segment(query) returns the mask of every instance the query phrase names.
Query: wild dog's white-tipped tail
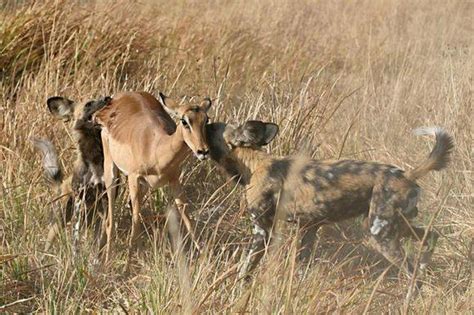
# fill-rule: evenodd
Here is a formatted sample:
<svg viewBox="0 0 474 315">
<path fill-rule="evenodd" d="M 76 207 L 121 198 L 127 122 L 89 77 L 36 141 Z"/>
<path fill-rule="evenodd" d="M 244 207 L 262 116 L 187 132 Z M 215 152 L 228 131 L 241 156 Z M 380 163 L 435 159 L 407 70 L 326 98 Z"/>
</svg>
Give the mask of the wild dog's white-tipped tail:
<svg viewBox="0 0 474 315">
<path fill-rule="evenodd" d="M 61 168 L 60 168 L 57 155 L 56 150 L 51 142 L 47 140 L 43 139 L 35 138 L 30 138 L 35 148 L 42 152 L 43 158 L 43 165 L 44 173 L 47 178 L 54 183 L 58 185 L 62 183 L 63 175 Z"/>
<path fill-rule="evenodd" d="M 443 128 L 436 126 L 431 126 L 429 127 L 425 126 L 423 127 L 419 127 L 413 130 L 414 134 L 418 136 L 426 135 L 430 135 L 435 136 L 442 133 L 447 134 L 447 133 Z"/>
<path fill-rule="evenodd" d="M 452 151 L 454 147 L 454 140 L 443 128 L 439 127 L 421 127 L 414 130 L 415 135 L 432 135 L 436 137 L 436 143 L 427 160 L 426 160 L 420 165 L 407 173 L 407 178 L 414 180 L 423 176 L 427 174 L 429 171 L 434 170 L 438 171 L 446 167 L 449 162 Z"/>
</svg>

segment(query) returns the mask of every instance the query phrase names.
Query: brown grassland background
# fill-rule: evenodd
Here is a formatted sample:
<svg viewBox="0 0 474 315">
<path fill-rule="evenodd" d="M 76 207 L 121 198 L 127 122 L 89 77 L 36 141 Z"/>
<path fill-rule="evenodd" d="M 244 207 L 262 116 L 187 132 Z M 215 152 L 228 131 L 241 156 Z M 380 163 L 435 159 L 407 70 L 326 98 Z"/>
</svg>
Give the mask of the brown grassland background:
<svg viewBox="0 0 474 315">
<path fill-rule="evenodd" d="M 316 313 L 467 313 L 473 310 L 474 245 L 472 61 L 473 3 L 469 1 L 319 1 L 315 0 L 233 1 L 129 1 L 23 1 L 7 0 L 0 3 L 0 312 L 72 312 L 229 313 L 234 312 L 303 314 Z M 276 155 L 302 153 L 323 159 L 354 158 L 382 161 L 410 169 L 425 158 L 434 144 L 433 138 L 413 136 L 412 129 L 421 126 L 441 125 L 454 136 L 456 144 L 451 165 L 442 172 L 432 172 L 420 181 L 423 191 L 418 220 L 426 226 L 434 218 L 433 226 L 441 236 L 421 293 L 407 302 L 404 297 L 411 283 L 365 243 L 359 219 L 320 230 L 312 267 L 305 268 L 296 262 L 295 238 L 287 237 L 283 253 L 261 263 L 252 283 L 241 281 L 234 272 L 245 255 L 251 231 L 248 217 L 240 209 L 243 190 L 227 180 L 211 162 L 201 162 L 189 157 L 182 176 L 204 250 L 200 256 L 181 260 L 173 255 L 162 222 L 149 223 L 138 265 L 133 274 L 125 277 L 126 246 L 130 217 L 128 207 L 119 207 L 119 225 L 112 262 L 103 270 L 92 264 L 96 255 L 89 231 L 84 233 L 80 258 L 72 259 L 69 228 L 48 252 L 44 252 L 44 238 L 56 195 L 42 176 L 41 159 L 28 140 L 32 135 L 51 139 L 59 151 L 64 170 L 70 173 L 75 149 L 66 125 L 51 118 L 44 103 L 50 95 L 64 95 L 79 101 L 127 90 L 161 91 L 173 97 L 200 95 L 216 98 L 210 113 L 213 121 L 240 122 L 251 118 L 278 122 L 281 132 L 268 149 Z M 146 205 L 149 220 L 153 213 L 163 213 L 169 201 L 166 188 L 152 194 Z M 407 242 L 404 247 L 409 255 L 417 256 L 419 244 Z"/>
</svg>

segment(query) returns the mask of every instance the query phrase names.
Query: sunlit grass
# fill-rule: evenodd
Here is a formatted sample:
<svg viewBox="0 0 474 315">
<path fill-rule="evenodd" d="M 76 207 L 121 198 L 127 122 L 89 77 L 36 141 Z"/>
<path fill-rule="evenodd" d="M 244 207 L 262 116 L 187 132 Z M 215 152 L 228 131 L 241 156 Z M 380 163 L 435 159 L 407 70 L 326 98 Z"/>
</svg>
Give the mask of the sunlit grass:
<svg viewBox="0 0 474 315">
<path fill-rule="evenodd" d="M 472 4 L 460 1 L 433 2 L 429 1 L 209 1 L 61 1 L 7 1 L 0 12 L 0 195 L 0 312 L 48 312 L 55 313 L 101 311 L 112 312 L 189 313 L 249 312 L 254 313 L 399 313 L 407 310 L 418 313 L 466 313 L 473 308 L 474 221 L 472 175 L 473 164 L 472 49 Z M 211 113 L 212 121 L 237 122 L 253 118 L 279 123 L 280 133 L 269 149 L 276 155 L 300 153 L 319 158 L 355 158 L 377 160 L 410 169 L 427 156 L 434 139 L 415 137 L 410 131 L 418 126 L 440 125 L 455 137 L 456 147 L 449 169 L 431 174 L 419 181 L 423 189 L 419 219 L 424 225 L 439 210 L 434 226 L 441 236 L 423 290 L 408 306 L 403 304 L 410 283 L 365 243 L 359 219 L 320 230 L 312 266 L 305 268 L 296 261 L 296 237 L 287 237 L 282 250 L 270 254 L 249 283 L 239 279 L 236 272 L 249 245 L 251 227 L 241 197 L 245 192 L 223 176 L 211 162 L 199 163 L 190 157 L 181 178 L 192 207 L 203 252 L 199 257 L 188 255 L 186 261 L 173 256 L 164 221 L 165 210 L 170 201 L 166 188 L 150 195 L 145 207 L 149 220 L 137 269 L 127 278 L 124 273 L 130 212 L 122 196 L 113 259 L 107 267 L 96 266 L 92 231 L 84 232 L 79 259 L 73 259 L 69 229 L 64 230 L 49 253 L 43 251 L 47 227 L 55 195 L 41 176 L 40 158 L 27 141 L 32 135 L 50 139 L 56 145 L 66 172 L 71 171 L 74 152 L 67 126 L 52 119 L 46 109 L 46 97 L 62 94 L 80 102 L 99 95 L 111 95 L 124 90 L 162 91 L 171 97 L 207 95 L 215 99 Z M 410 256 L 417 253 L 419 244 L 406 244 Z"/>
</svg>

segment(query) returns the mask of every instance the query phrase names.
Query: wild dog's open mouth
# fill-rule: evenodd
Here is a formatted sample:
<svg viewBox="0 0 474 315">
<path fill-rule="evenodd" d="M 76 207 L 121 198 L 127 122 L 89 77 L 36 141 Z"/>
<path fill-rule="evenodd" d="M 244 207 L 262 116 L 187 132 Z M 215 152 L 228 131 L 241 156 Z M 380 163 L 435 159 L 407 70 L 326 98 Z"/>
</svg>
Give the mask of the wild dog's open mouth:
<svg viewBox="0 0 474 315">
<path fill-rule="evenodd" d="M 111 97 L 107 96 L 108 97 L 104 97 L 97 100 L 90 101 L 85 105 L 85 109 L 83 119 L 94 124 L 95 126 L 99 126 L 99 124 L 95 121 L 94 116 L 95 113 L 100 110 L 111 102 Z"/>
</svg>

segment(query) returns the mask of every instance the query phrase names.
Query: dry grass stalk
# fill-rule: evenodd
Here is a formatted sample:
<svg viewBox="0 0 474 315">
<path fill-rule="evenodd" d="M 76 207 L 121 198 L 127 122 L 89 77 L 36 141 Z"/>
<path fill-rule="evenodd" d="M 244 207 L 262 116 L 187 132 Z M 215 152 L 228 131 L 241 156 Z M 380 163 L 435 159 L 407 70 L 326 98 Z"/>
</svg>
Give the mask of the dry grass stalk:
<svg viewBox="0 0 474 315">
<path fill-rule="evenodd" d="M 229 312 L 245 294 L 245 309 L 257 313 L 362 313 L 366 308 L 371 313 L 403 311 L 406 284 L 389 271 L 381 258 L 358 243 L 360 227 L 349 223 L 320 234 L 312 268 L 305 269 L 302 278 L 296 277 L 300 267 L 291 254 L 277 255 L 277 276 L 249 290 L 233 273 L 249 243 L 249 219 L 238 216 L 241 190 L 227 181 L 212 165 L 189 161 L 183 180 L 202 230 L 197 231 L 205 252 L 186 264 L 188 280 L 180 281 L 163 225 L 149 226 L 148 254 L 141 258 L 136 277 L 124 279 L 120 273 L 125 263 L 128 208 L 123 207 L 117 240 L 117 256 L 106 270 L 95 270 L 91 265 L 94 255 L 91 239 L 83 241 L 81 262 L 75 265 L 70 254 L 69 233 L 65 233 L 49 253 L 42 252 L 44 235 L 52 200 L 41 175 L 40 160 L 26 140 L 34 135 L 54 142 L 65 170 L 70 170 L 73 149 L 62 125 L 51 120 L 43 105 L 48 96 L 60 94 L 79 100 L 126 90 L 163 91 L 168 94 L 217 97 L 212 119 L 237 122 L 251 118 L 277 122 L 282 132 L 270 149 L 277 155 L 299 152 L 318 158 L 346 157 L 384 161 L 408 169 L 423 158 L 431 143 L 409 136 L 413 127 L 441 124 L 455 136 L 456 150 L 450 168 L 442 174 L 433 174 L 420 182 L 424 192 L 419 221 L 429 224 L 443 196 L 447 196 L 443 208 L 431 225 L 443 235 L 433 257 L 433 267 L 420 294 L 409 303 L 411 313 L 465 313 L 472 309 L 472 240 L 474 236 L 472 122 L 472 4 L 461 1 L 438 2 L 426 1 L 259 1 L 207 2 L 185 1 L 50 1 L 9 1 L 0 14 L 0 257 L 20 256 L 0 263 L 0 306 L 12 312 L 39 312 L 130 311 L 164 313 L 195 311 L 215 313 Z M 163 211 L 169 202 L 158 192 L 146 203 L 150 211 Z"/>
</svg>

